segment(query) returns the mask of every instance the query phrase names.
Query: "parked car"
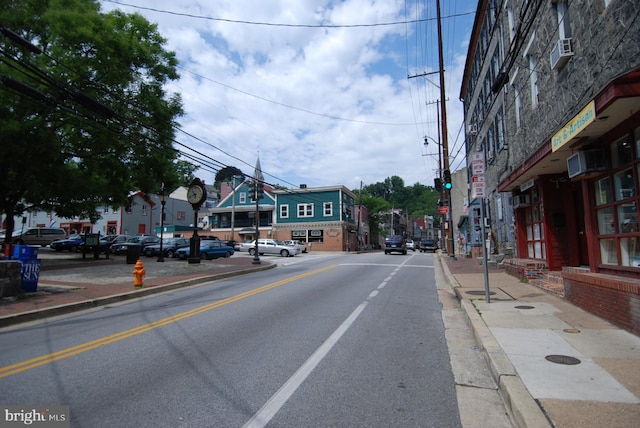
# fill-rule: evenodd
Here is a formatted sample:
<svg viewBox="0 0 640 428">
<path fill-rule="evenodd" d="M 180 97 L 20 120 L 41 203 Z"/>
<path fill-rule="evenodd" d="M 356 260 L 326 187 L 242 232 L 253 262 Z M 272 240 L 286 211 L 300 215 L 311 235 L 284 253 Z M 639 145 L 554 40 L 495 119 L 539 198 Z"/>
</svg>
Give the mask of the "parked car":
<svg viewBox="0 0 640 428">
<path fill-rule="evenodd" d="M 190 240 L 186 238 L 164 238 L 162 241 L 162 246 L 163 256 L 171 258 L 176 256 L 175 254 L 177 250 L 186 247 L 190 246 Z M 143 248 L 142 253 L 148 257 L 159 256 L 160 254 L 160 243 L 148 245 Z"/>
<path fill-rule="evenodd" d="M 239 252 L 243 251 L 247 251 L 251 248 L 255 246 L 255 240 L 244 240 L 244 241 L 240 243 L 236 243 L 236 245 L 234 245 L 234 249 Z"/>
<path fill-rule="evenodd" d="M 215 259 L 222 257 L 226 258 L 231 257 L 234 253 L 234 248 L 224 244 L 223 241 L 217 240 L 204 240 L 200 242 L 200 258 L 204 260 Z M 176 250 L 176 257 L 182 259 L 186 259 L 190 257 L 190 248 L 189 246 L 183 247 Z"/>
<path fill-rule="evenodd" d="M 407 239 L 406 242 L 406 246 L 407 250 L 411 250 L 415 252 L 416 248 L 415 242 L 413 240 L 409 239 Z"/>
<path fill-rule="evenodd" d="M 57 228 L 36 228 L 23 229 L 14 230 L 12 234 L 12 243 L 20 245 L 40 245 L 44 247 L 51 244 L 54 241 L 64 239 L 67 237 L 65 230 Z"/>
<path fill-rule="evenodd" d="M 306 253 L 308 250 L 306 246 L 306 244 L 301 241 L 297 240 L 286 240 L 282 242 L 287 245 L 293 246 L 297 248 L 299 248 L 301 253 Z"/>
<path fill-rule="evenodd" d="M 134 247 L 139 249 L 141 254 L 146 246 L 156 244 L 160 242 L 159 238 L 155 236 L 144 235 L 142 236 L 135 236 L 128 239 L 127 241 L 118 243 L 112 244 L 110 248 L 111 253 L 118 255 L 126 254 L 130 248 Z"/>
<path fill-rule="evenodd" d="M 438 246 L 435 239 L 421 239 L 420 248 L 420 252 L 428 252 L 426 251 L 435 252 L 438 248 Z"/>
<path fill-rule="evenodd" d="M 69 238 L 56 240 L 50 243 L 49 247 L 57 252 L 67 251 L 74 252 L 79 251 L 82 247 L 84 243 L 84 239 L 82 235 L 77 234 L 73 234 L 68 237 Z"/>
<path fill-rule="evenodd" d="M 258 239 L 258 249 L 259 255 L 269 254 L 278 255 L 285 257 L 294 256 L 301 253 L 300 249 L 293 246 L 287 245 L 280 241 L 272 239 Z M 249 247 L 248 251 L 250 255 L 255 255 L 255 241 L 253 241 L 251 246 Z"/>
<path fill-rule="evenodd" d="M 393 252 L 399 252 L 405 255 L 407 254 L 406 242 L 403 236 L 399 235 L 395 235 L 385 238 L 384 249 L 385 254 L 389 254 Z"/>
<path fill-rule="evenodd" d="M 237 243 L 235 240 L 224 240 L 223 243 L 228 246 L 233 247 L 235 251 L 235 247 Z"/>
</svg>

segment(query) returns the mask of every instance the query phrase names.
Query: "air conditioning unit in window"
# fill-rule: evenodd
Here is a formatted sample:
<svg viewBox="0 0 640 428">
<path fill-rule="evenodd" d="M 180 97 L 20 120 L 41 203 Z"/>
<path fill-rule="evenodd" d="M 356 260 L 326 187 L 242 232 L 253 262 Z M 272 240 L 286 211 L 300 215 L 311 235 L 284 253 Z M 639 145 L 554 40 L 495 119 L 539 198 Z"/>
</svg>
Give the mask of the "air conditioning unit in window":
<svg viewBox="0 0 640 428">
<path fill-rule="evenodd" d="M 518 195 L 513 197 L 512 201 L 512 205 L 513 209 L 523 208 L 529 206 L 530 204 L 530 196 L 528 195 Z"/>
<path fill-rule="evenodd" d="M 567 63 L 569 59 L 574 53 L 572 47 L 572 38 L 566 39 L 559 39 L 557 43 L 554 46 L 550 54 L 550 60 L 551 68 L 557 70 L 563 67 Z"/>
<path fill-rule="evenodd" d="M 568 176 L 569 178 L 573 178 L 577 176 L 595 172 L 606 171 L 606 161 L 603 150 L 584 150 L 573 154 L 567 158 Z"/>
</svg>

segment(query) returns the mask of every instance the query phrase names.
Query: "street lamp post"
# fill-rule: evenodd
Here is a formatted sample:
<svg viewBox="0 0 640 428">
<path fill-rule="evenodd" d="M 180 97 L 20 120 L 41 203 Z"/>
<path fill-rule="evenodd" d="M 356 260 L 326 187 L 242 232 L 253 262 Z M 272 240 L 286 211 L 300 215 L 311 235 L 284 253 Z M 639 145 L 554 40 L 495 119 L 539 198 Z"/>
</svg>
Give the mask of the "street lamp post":
<svg viewBox="0 0 640 428">
<path fill-rule="evenodd" d="M 164 186 L 163 182 L 161 189 L 158 195 L 161 203 L 161 220 L 160 239 L 160 243 L 159 254 L 157 262 L 164 262 L 163 251 L 163 236 L 164 228 L 165 206 L 169 196 Z"/>
</svg>

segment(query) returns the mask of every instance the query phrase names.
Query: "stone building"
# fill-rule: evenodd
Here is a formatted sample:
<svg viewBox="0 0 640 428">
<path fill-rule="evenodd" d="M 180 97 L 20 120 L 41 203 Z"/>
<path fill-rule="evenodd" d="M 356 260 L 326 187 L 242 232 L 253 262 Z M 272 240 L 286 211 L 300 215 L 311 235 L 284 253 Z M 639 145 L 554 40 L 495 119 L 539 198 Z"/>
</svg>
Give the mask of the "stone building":
<svg viewBox="0 0 640 428">
<path fill-rule="evenodd" d="M 640 3 L 636 0 L 591 0 L 582 2 L 563 0 L 479 0 L 460 95 L 464 103 L 468 165 L 475 159 L 483 160 L 484 171 L 469 169 L 469 179 L 482 175 L 486 184 L 484 196 L 470 199 L 470 212 L 484 203 L 492 235 L 497 242 L 497 250 L 514 252 L 515 259 L 507 264 L 511 272 L 530 279 L 554 276 L 561 284 L 564 297 L 630 330 L 640 332 L 640 233 L 638 228 L 640 173 Z"/>
</svg>

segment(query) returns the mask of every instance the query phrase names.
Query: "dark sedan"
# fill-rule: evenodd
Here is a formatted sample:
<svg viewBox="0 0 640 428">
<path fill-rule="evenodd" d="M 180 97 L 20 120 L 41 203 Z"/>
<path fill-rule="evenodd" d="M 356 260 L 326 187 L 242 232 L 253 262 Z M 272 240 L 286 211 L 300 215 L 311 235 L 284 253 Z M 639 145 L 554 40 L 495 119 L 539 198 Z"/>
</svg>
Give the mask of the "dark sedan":
<svg viewBox="0 0 640 428">
<path fill-rule="evenodd" d="M 68 251 L 73 252 L 77 252 L 81 248 L 84 243 L 83 236 L 78 234 L 72 234 L 66 239 L 62 239 L 53 241 L 50 245 L 50 247 L 57 252 Z"/>
<path fill-rule="evenodd" d="M 162 240 L 162 249 L 164 257 L 175 257 L 175 252 L 179 249 L 184 247 L 188 247 L 190 243 L 189 239 L 185 238 L 166 238 Z M 146 257 L 160 256 L 160 243 L 157 244 L 149 245 L 144 248 L 143 253 Z"/>
<path fill-rule="evenodd" d="M 141 254 L 146 246 L 155 244 L 159 244 L 160 240 L 157 236 L 136 236 L 131 238 L 124 242 L 116 243 L 111 245 L 110 250 L 112 254 L 119 255 L 126 254 L 130 250 L 136 250 Z"/>
<path fill-rule="evenodd" d="M 200 258 L 204 260 L 215 259 L 222 257 L 226 258 L 231 257 L 234 253 L 234 248 L 226 245 L 222 241 L 216 240 L 203 240 L 200 244 Z M 186 259 L 190 257 L 190 247 L 185 247 L 176 251 L 176 256 L 182 259 Z"/>
</svg>

